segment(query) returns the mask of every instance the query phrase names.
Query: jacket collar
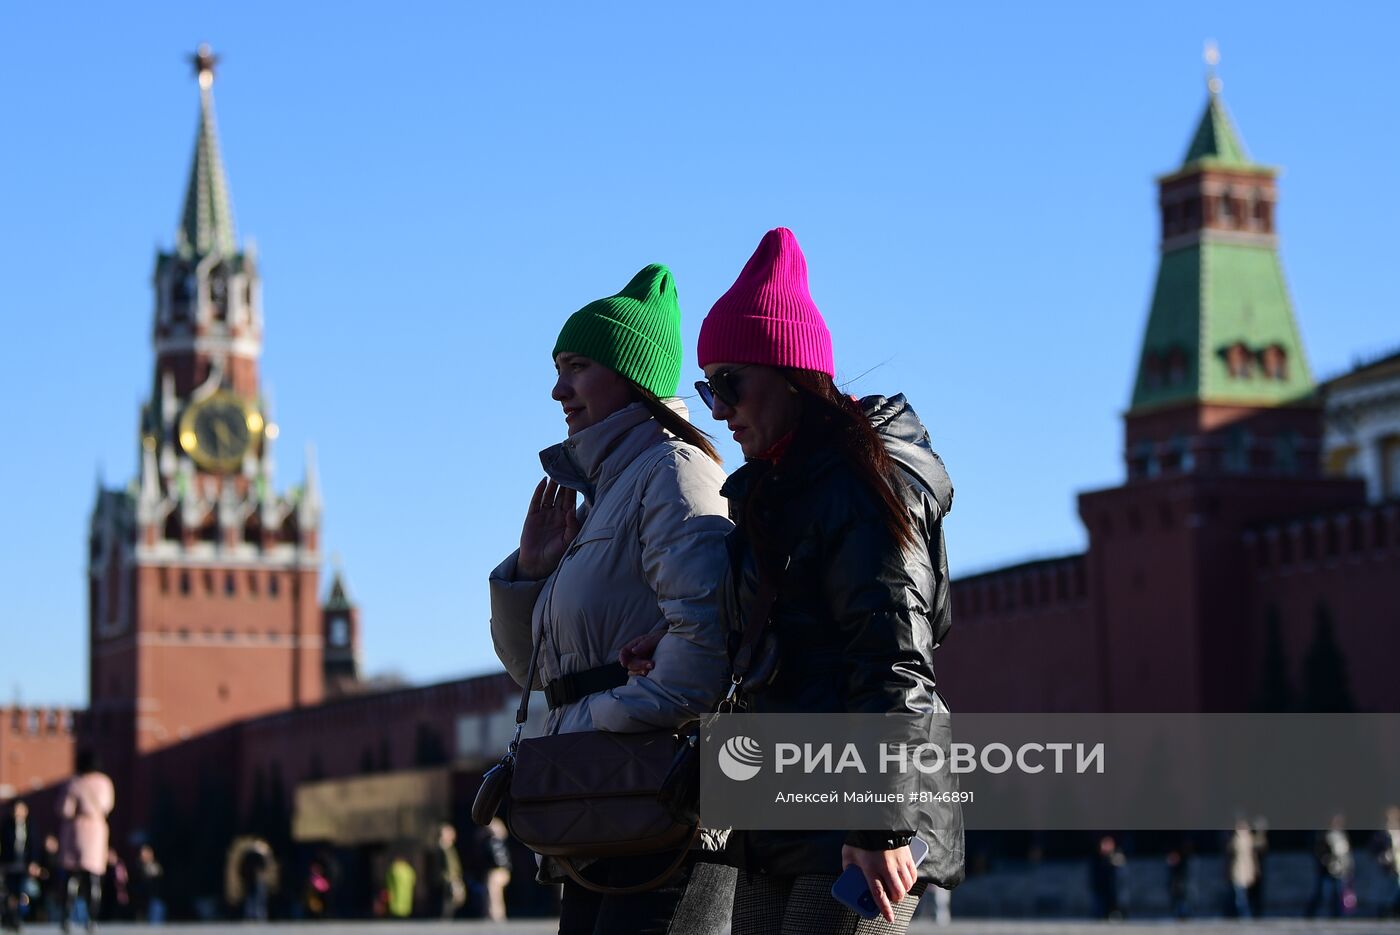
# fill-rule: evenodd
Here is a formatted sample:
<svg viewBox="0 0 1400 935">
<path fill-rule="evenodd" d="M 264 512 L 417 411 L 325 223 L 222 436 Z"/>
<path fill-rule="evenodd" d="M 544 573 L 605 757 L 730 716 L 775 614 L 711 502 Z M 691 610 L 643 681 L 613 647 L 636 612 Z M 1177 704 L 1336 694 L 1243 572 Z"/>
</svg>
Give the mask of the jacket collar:
<svg viewBox="0 0 1400 935">
<path fill-rule="evenodd" d="M 771 474 L 770 484 L 784 485 L 787 480 L 794 479 L 799 482 L 808 482 L 823 474 L 842 459 L 840 453 L 830 446 L 813 446 L 794 439 L 776 463 L 762 458 L 751 459 L 729 476 L 721 488 L 721 495 L 734 504 L 742 504 L 752 492 L 760 479 Z"/>
<path fill-rule="evenodd" d="M 664 439 L 665 433 L 642 403 L 633 403 L 562 442 L 540 452 L 541 463 L 547 475 L 555 482 L 582 493 L 586 503 L 593 503 L 604 494 L 611 483 L 636 456 Z"/>
</svg>

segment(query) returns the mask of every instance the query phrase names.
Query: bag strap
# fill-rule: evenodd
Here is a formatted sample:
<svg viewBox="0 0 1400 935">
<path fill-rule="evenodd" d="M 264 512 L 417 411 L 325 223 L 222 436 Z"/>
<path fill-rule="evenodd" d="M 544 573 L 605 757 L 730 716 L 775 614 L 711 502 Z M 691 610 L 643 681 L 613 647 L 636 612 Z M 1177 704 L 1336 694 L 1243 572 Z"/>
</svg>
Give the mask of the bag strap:
<svg viewBox="0 0 1400 935">
<path fill-rule="evenodd" d="M 541 639 L 534 644 L 524 687 L 516 713 L 514 734 L 503 761 L 513 762 L 515 758 L 528 715 L 529 699 L 538 669 L 539 655 L 543 640 Z"/>
<path fill-rule="evenodd" d="M 754 611 L 746 621 L 732 664 L 735 684 L 739 684 L 752 666 L 754 652 L 763 630 L 767 626 L 773 605 L 776 601 L 777 589 L 771 578 L 766 575 L 760 575 Z"/>
<path fill-rule="evenodd" d="M 772 576 L 763 572 L 761 568 L 757 571 L 758 583 L 755 604 L 741 632 L 740 641 L 731 661 L 731 684 L 725 697 L 717 707 L 720 713 L 731 713 L 738 707 L 744 706 L 738 696 L 742 684 L 752 667 L 754 654 L 769 623 L 773 606 L 777 598 L 777 584 Z"/>
<path fill-rule="evenodd" d="M 687 857 L 700 831 L 698 823 L 685 845 L 679 850 L 675 859 L 660 874 L 645 882 L 627 886 L 612 886 L 595 883 L 586 879 L 573 865 L 571 859 L 562 857 L 554 858 L 572 880 L 580 886 L 592 892 L 608 895 L 628 895 L 648 891 L 661 885 L 677 872 Z"/>
</svg>

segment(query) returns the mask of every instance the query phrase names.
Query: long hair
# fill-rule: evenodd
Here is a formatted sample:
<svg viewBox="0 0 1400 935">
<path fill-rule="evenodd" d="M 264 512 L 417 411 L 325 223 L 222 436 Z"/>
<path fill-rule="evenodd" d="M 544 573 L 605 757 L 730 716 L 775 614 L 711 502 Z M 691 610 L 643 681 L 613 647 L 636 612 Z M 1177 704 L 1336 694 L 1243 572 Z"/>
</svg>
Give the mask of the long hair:
<svg viewBox="0 0 1400 935">
<path fill-rule="evenodd" d="M 915 542 L 915 532 L 906 507 L 896 492 L 898 472 L 881 439 L 856 401 L 838 389 L 829 375 L 817 371 L 782 367 L 786 380 L 797 390 L 802 402 L 799 424 L 793 440 L 793 446 L 808 451 L 832 446 L 842 454 L 857 476 L 883 507 L 881 519 L 891 537 L 903 548 Z"/>
<path fill-rule="evenodd" d="M 723 465 L 722 459 L 708 435 L 665 404 L 653 393 L 629 380 L 628 382 L 636 396 L 661 426 L 677 438 L 697 448 L 717 464 Z"/>
</svg>

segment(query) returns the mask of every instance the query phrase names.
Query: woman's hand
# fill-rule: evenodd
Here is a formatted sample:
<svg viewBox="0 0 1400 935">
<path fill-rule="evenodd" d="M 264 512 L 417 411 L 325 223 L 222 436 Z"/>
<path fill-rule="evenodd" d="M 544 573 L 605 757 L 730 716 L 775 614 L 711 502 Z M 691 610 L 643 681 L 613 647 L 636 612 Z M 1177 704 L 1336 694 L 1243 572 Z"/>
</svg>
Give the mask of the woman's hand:
<svg viewBox="0 0 1400 935">
<path fill-rule="evenodd" d="M 652 658 L 656 648 L 666 631 L 662 628 L 634 639 L 623 647 L 619 654 L 619 662 L 628 671 L 629 675 L 641 676 L 645 677 L 655 667 Z"/>
<path fill-rule="evenodd" d="M 576 493 L 573 489 L 565 488 L 545 478 L 540 482 L 531 498 L 522 532 L 516 570 L 521 578 L 532 580 L 547 578 L 557 567 L 565 552 L 578 533 L 580 527 L 576 512 Z"/>
<path fill-rule="evenodd" d="M 841 852 L 843 870 L 852 863 L 860 867 L 866 879 L 872 898 L 881 914 L 891 924 L 895 922 L 892 903 L 901 902 L 917 881 L 917 871 L 908 845 L 889 850 L 870 850 L 844 845 Z"/>
</svg>

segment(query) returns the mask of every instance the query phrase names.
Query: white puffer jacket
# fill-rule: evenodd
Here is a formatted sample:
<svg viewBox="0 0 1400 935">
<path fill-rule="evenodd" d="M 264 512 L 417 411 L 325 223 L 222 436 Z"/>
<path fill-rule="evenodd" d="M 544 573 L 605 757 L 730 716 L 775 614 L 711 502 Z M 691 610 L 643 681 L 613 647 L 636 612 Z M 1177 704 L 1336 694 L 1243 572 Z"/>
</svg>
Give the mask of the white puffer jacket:
<svg viewBox="0 0 1400 935">
<path fill-rule="evenodd" d="M 497 654 L 516 682 L 524 686 L 534 640 L 544 640 L 535 689 L 559 677 L 615 662 L 625 643 L 659 628 L 666 629 L 653 657 L 655 666 L 647 677 L 631 677 L 624 686 L 586 696 L 549 714 L 547 733 L 596 729 L 626 733 L 672 727 L 711 711 L 727 687 L 729 668 L 725 627 L 719 616 L 717 595 L 728 566 L 725 538 L 731 527 L 720 489 L 725 477 L 720 467 L 696 448 L 669 436 L 638 402 L 541 453 L 543 468 L 553 480 L 582 494 L 581 529 L 556 570 L 545 581 L 520 579 L 516 571 L 517 553 L 513 553 L 490 574 L 491 630 Z"/>
</svg>

